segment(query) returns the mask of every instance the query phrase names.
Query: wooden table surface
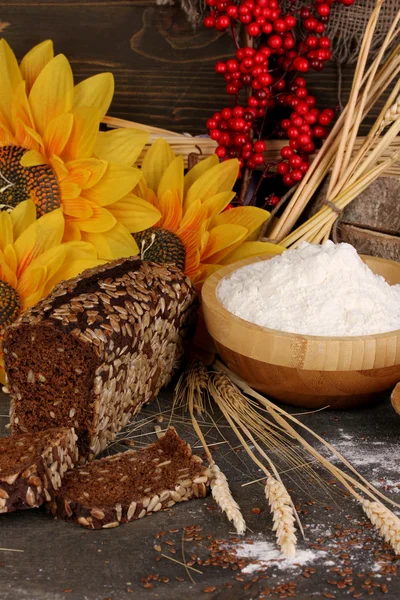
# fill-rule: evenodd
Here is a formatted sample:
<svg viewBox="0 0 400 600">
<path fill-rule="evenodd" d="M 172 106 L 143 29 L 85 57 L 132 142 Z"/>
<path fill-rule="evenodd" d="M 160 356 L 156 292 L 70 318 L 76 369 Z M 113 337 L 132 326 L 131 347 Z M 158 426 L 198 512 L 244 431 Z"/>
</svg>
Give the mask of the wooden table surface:
<svg viewBox="0 0 400 600">
<path fill-rule="evenodd" d="M 224 542 L 223 547 L 236 549 L 245 542 L 245 548 L 252 549 L 251 543 L 267 542 L 273 549 L 274 536 L 271 530 L 271 518 L 260 483 L 242 487 L 243 483 L 257 479 L 260 474 L 241 452 L 233 452 L 225 441 L 219 443 L 214 430 L 209 433 L 209 442 L 216 443 L 215 460 L 228 477 L 234 495 L 240 504 L 248 526 L 248 532 L 241 544 L 228 542 L 236 535 L 211 498 L 188 502 L 165 512 L 107 531 L 87 531 L 75 525 L 53 520 L 42 508 L 0 516 L 0 571 L 0 600 L 110 600 L 197 598 L 285 598 L 281 585 L 293 583 L 297 598 L 365 598 L 371 595 L 396 600 L 400 597 L 400 582 L 396 575 L 396 560 L 375 533 L 361 524 L 365 522 L 358 504 L 342 495 L 338 488 L 326 484 L 318 490 L 305 480 L 297 487 L 289 472 L 283 476 L 299 509 L 307 540 L 299 540 L 299 558 L 304 558 L 304 551 L 308 549 L 312 561 L 297 568 L 294 564 L 270 562 L 247 576 L 239 570 L 204 564 L 193 565 L 203 573 L 191 572 L 194 583 L 190 581 L 184 567 L 165 558 L 157 559 L 161 553 L 181 561 L 183 527 L 198 525 L 197 540 L 191 538 L 182 546 L 188 561 L 192 553 L 206 561 L 210 556 L 208 535 Z M 398 461 L 400 442 L 400 420 L 387 401 L 373 408 L 342 412 L 324 411 L 300 417 L 353 461 L 360 472 L 395 500 L 400 500 Z M 165 392 L 160 399 L 145 410 L 140 417 L 169 409 L 171 395 Z M 8 400 L 0 394 L 1 434 L 6 435 Z M 177 425 L 181 434 L 195 447 L 199 445 L 189 424 Z M 154 425 L 138 442 L 148 443 L 154 438 Z M 223 435 L 237 448 L 238 442 L 226 427 Z M 158 576 L 158 581 L 141 581 L 150 575 Z M 166 534 L 156 538 L 164 530 Z"/>
</svg>

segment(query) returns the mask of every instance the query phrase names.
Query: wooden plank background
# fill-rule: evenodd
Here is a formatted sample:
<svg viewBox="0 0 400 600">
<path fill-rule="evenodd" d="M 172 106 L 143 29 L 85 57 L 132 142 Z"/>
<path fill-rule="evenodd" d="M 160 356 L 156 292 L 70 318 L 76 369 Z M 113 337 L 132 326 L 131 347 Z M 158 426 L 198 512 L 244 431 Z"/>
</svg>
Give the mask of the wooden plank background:
<svg viewBox="0 0 400 600">
<path fill-rule="evenodd" d="M 233 45 L 228 35 L 208 30 L 201 26 L 195 31 L 187 21 L 186 14 L 176 6 L 156 6 L 155 0 L 11 0 L 0 2 L 0 29 L 19 59 L 35 44 L 47 38 L 54 39 L 56 52 L 66 54 L 72 64 L 76 81 L 107 69 L 115 74 L 116 91 L 110 114 L 181 132 L 205 133 L 205 121 L 211 114 L 229 103 L 222 78 L 214 72 L 215 60 L 232 56 Z M 338 73 L 335 65 L 331 64 L 321 73 L 309 73 L 309 90 L 316 96 L 321 107 L 336 107 L 338 100 Z M 342 70 L 344 100 L 351 85 L 353 65 Z"/>
</svg>

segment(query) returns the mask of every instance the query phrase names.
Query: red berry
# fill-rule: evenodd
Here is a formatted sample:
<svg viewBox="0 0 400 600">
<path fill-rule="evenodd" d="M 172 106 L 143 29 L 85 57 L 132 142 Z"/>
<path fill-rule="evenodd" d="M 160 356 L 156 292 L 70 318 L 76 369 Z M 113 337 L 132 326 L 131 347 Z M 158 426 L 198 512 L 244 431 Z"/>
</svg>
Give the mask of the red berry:
<svg viewBox="0 0 400 600">
<path fill-rule="evenodd" d="M 299 132 L 297 128 L 295 127 L 290 127 L 287 131 L 287 135 L 289 138 L 290 139 L 295 139 L 299 136 Z"/>
<path fill-rule="evenodd" d="M 278 205 L 280 201 L 280 197 L 276 195 L 272 195 L 268 200 L 267 205 L 268 203 L 268 206 L 274 207 Z"/>
<path fill-rule="evenodd" d="M 253 156 L 253 160 L 257 166 L 264 163 L 264 155 L 261 153 L 255 153 Z"/>
<path fill-rule="evenodd" d="M 289 165 L 285 162 L 280 162 L 277 166 L 277 170 L 278 174 L 283 175 L 284 175 L 289 172 Z"/>
<path fill-rule="evenodd" d="M 253 168 L 254 170 L 256 166 L 257 166 L 255 162 L 254 161 L 250 159 L 251 160 L 247 160 L 247 167 L 252 170 Z"/>
<path fill-rule="evenodd" d="M 329 49 L 331 46 L 331 41 L 328 37 L 324 36 L 323 36 L 319 38 L 318 44 L 320 48 L 325 48 Z"/>
<path fill-rule="evenodd" d="M 271 35 L 268 40 L 268 44 L 270 48 L 275 49 L 280 48 L 282 45 L 282 38 L 278 35 Z"/>
<path fill-rule="evenodd" d="M 254 23 L 250 23 L 247 28 L 248 34 L 251 36 L 256 37 L 261 34 L 261 29 L 259 24 L 252 22 Z"/>
<path fill-rule="evenodd" d="M 296 112 L 300 115 L 304 115 L 308 113 L 309 112 L 309 108 L 307 103 L 305 102 L 298 102 L 295 108 Z"/>
<path fill-rule="evenodd" d="M 221 112 L 221 117 L 225 120 L 229 120 L 231 117 L 232 119 L 232 110 L 229 108 L 223 108 Z"/>
<path fill-rule="evenodd" d="M 239 16 L 239 20 L 244 24 L 247 24 L 251 22 L 252 18 L 253 17 L 249 14 L 242 14 Z"/>
<path fill-rule="evenodd" d="M 299 169 L 294 169 L 290 174 L 293 180 L 293 181 L 297 182 L 301 180 L 303 177 L 303 172 Z"/>
<path fill-rule="evenodd" d="M 293 152 L 292 148 L 288 146 L 284 146 L 281 150 L 281 154 L 282 158 L 286 159 L 290 158 L 293 154 Z"/>
<path fill-rule="evenodd" d="M 215 71 L 218 73 L 224 73 L 226 72 L 227 68 L 224 62 L 217 62 L 215 66 Z"/>
<path fill-rule="evenodd" d="M 293 82 L 296 86 L 301 87 L 306 87 L 306 81 L 303 77 L 297 76 L 294 80 Z"/>
<path fill-rule="evenodd" d="M 317 138 L 322 138 L 326 137 L 327 133 L 326 129 L 324 127 L 317 125 L 313 128 L 313 135 Z"/>
<path fill-rule="evenodd" d="M 322 23 L 317 23 L 316 27 L 315 28 L 315 32 L 319 34 L 323 33 L 325 30 L 325 25 Z"/>
<path fill-rule="evenodd" d="M 273 78 L 267 73 L 263 73 L 265 74 L 261 74 L 258 78 L 259 83 L 263 86 L 265 87 L 269 85 L 273 82 Z"/>
<path fill-rule="evenodd" d="M 318 23 L 317 19 L 313 17 L 310 17 L 304 20 L 304 26 L 306 30 L 311 31 L 315 31 L 318 24 Z"/>
<path fill-rule="evenodd" d="M 328 4 L 324 3 L 325 4 L 318 4 L 316 8 L 316 9 L 318 13 L 321 17 L 325 17 L 329 16 L 331 10 Z"/>
<path fill-rule="evenodd" d="M 293 155 L 289 160 L 289 163 L 292 168 L 298 168 L 301 166 L 302 162 L 302 161 L 301 157 L 297 155 Z"/>
<path fill-rule="evenodd" d="M 298 137 L 298 141 L 301 146 L 304 146 L 310 143 L 311 142 L 311 138 L 310 135 L 306 134 L 302 134 Z"/>
<path fill-rule="evenodd" d="M 226 92 L 230 95 L 235 95 L 237 94 L 239 90 L 237 86 L 233 84 L 228 84 L 226 87 Z"/>
<path fill-rule="evenodd" d="M 284 19 L 278 18 L 280 19 L 275 20 L 273 27 L 276 32 L 278 33 L 282 33 L 286 31 L 287 25 L 286 21 Z"/>
<path fill-rule="evenodd" d="M 288 119 L 283 119 L 281 123 L 281 127 L 285 130 L 287 130 L 291 125 L 291 121 Z"/>
<path fill-rule="evenodd" d="M 307 47 L 311 49 L 319 47 L 318 46 L 318 38 L 314 35 L 308 35 L 305 39 L 305 43 L 307 46 Z"/>
<path fill-rule="evenodd" d="M 221 131 L 217 129 L 214 129 L 210 131 L 210 135 L 209 133 L 211 139 L 217 141 L 221 138 Z"/>
<path fill-rule="evenodd" d="M 283 176 L 283 182 L 287 187 L 291 187 L 293 184 L 294 183 L 292 178 L 289 172 Z"/>
<path fill-rule="evenodd" d="M 233 5 L 229 5 L 226 10 L 226 14 L 230 17 L 234 19 L 237 19 L 238 17 L 238 10 L 237 6 Z"/>
<path fill-rule="evenodd" d="M 215 21 L 213 17 L 209 16 L 208 16 L 204 18 L 203 23 L 206 28 L 213 28 L 215 24 Z"/>
<path fill-rule="evenodd" d="M 206 123 L 207 129 L 212 130 L 212 129 L 216 129 L 218 124 L 216 119 L 214 118 L 212 119 L 208 119 Z"/>
<path fill-rule="evenodd" d="M 266 145 L 265 141 L 259 140 L 254 143 L 254 149 L 257 153 L 261 153 L 265 151 L 266 149 Z"/>
<path fill-rule="evenodd" d="M 287 15 L 285 18 L 287 28 L 291 29 L 295 27 L 297 23 L 296 18 L 292 15 Z"/>
<path fill-rule="evenodd" d="M 294 150 L 298 150 L 300 147 L 300 145 L 297 139 L 292 139 L 289 141 L 290 147 Z"/>
<path fill-rule="evenodd" d="M 224 158 L 226 155 L 226 151 L 225 147 L 221 146 L 218 146 L 215 151 L 215 152 L 219 158 Z"/>
<path fill-rule="evenodd" d="M 294 60 L 293 65 L 293 67 L 297 70 L 301 72 L 307 72 L 309 69 L 309 64 L 308 60 L 303 58 L 298 57 Z"/>
<path fill-rule="evenodd" d="M 229 17 L 223 15 L 223 16 L 218 17 L 216 21 L 216 28 L 221 31 L 222 31 L 228 28 L 230 24 L 230 20 Z"/>
<path fill-rule="evenodd" d="M 258 100 L 253 96 L 251 96 L 248 100 L 248 105 L 249 107 L 256 108 L 258 105 Z"/>
</svg>

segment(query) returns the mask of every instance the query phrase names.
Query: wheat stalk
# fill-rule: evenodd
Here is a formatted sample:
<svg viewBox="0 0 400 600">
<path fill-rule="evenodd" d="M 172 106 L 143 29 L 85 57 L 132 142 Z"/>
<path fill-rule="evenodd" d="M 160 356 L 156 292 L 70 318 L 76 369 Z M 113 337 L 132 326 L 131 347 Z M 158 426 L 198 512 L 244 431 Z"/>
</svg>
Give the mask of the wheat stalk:
<svg viewBox="0 0 400 600">
<path fill-rule="evenodd" d="M 290 497 L 286 489 L 283 484 L 272 476 L 269 476 L 265 487 L 265 494 L 273 513 L 273 529 L 276 533 L 277 543 L 281 548 L 283 555 L 287 558 L 293 558 L 296 554 L 296 539 L 294 523 L 295 518 Z"/>
<path fill-rule="evenodd" d="M 232 522 L 238 534 L 244 534 L 246 528 L 246 524 L 240 510 L 239 506 L 232 496 L 226 476 L 215 463 L 211 468 L 211 489 L 213 498 L 227 516 L 228 520 Z"/>
<path fill-rule="evenodd" d="M 380 502 L 376 501 L 372 502 L 364 499 L 361 503 L 364 511 L 376 529 L 380 532 L 382 536 L 392 547 L 397 555 L 400 554 L 400 519 L 395 515 Z"/>
<path fill-rule="evenodd" d="M 208 394 L 210 382 L 210 377 L 207 369 L 200 359 L 195 359 L 190 364 L 188 369 L 181 376 L 175 389 L 174 406 L 185 406 L 190 414 L 193 427 L 203 447 L 208 459 L 211 473 L 211 487 L 213 498 L 236 528 L 238 534 L 243 534 L 247 528 L 239 506 L 232 496 L 226 476 L 215 463 L 209 448 L 194 412 L 196 410 L 198 415 L 205 412 L 204 395 Z"/>
</svg>

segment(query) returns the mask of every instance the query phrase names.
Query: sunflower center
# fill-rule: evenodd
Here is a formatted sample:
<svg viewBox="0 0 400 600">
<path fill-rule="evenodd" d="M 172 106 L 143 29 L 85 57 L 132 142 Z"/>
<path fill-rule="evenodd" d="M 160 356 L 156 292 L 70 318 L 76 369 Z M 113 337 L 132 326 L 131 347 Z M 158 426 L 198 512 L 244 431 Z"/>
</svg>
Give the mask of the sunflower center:
<svg viewBox="0 0 400 600">
<path fill-rule="evenodd" d="M 0 336 L 3 334 L 7 326 L 14 322 L 21 312 L 21 305 L 19 296 L 15 289 L 7 283 L 0 280 Z"/>
<path fill-rule="evenodd" d="M 30 199 L 34 201 L 37 207 L 37 213 L 38 217 L 60 207 L 60 193 L 57 179 L 55 174 L 51 168 L 47 165 L 42 165 L 30 167 L 23 167 L 20 162 L 22 157 L 27 151 L 26 149 L 18 146 L 4 146 L 0 148 L 0 210 L 10 210 L 14 208 L 21 202 Z"/>
<path fill-rule="evenodd" d="M 148 261 L 163 264 L 174 263 L 180 270 L 184 271 L 186 254 L 184 245 L 178 236 L 172 232 L 161 228 L 153 227 L 145 231 L 134 234 L 132 234 L 139 247 L 142 259 Z"/>
</svg>

